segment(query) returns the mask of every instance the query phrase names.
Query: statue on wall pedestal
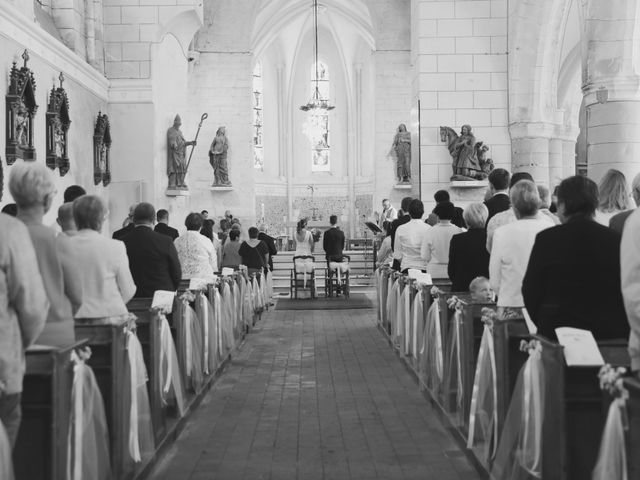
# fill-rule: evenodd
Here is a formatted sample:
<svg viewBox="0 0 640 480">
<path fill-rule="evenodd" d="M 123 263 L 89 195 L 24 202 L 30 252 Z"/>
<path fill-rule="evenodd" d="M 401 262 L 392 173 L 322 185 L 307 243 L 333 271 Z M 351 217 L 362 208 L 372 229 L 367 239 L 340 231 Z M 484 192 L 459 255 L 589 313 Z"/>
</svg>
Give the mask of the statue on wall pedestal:
<svg viewBox="0 0 640 480">
<path fill-rule="evenodd" d="M 461 133 L 459 136 L 451 127 L 440 127 L 440 133 L 441 141 L 447 142 L 449 151 L 452 157 L 453 161 L 452 165 L 453 171 L 452 181 L 469 181 L 482 180 L 486 179 L 491 171 L 494 167 L 491 159 L 487 158 L 487 152 L 490 148 L 481 142 L 477 142 L 470 125 L 464 124 L 461 129 Z"/>
<path fill-rule="evenodd" d="M 94 151 L 93 157 L 94 163 L 94 184 L 97 185 L 101 183 L 106 186 L 111 182 L 109 153 L 112 142 L 110 134 L 110 126 L 108 116 L 99 112 L 96 122 L 93 139 Z"/>
<path fill-rule="evenodd" d="M 405 124 L 400 124 L 395 135 L 391 153 L 395 153 L 396 159 L 396 172 L 398 183 L 410 183 L 411 179 L 411 134 L 407 130 Z"/>
<path fill-rule="evenodd" d="M 169 179 L 168 189 L 177 190 L 189 190 L 185 183 L 185 177 L 187 169 L 186 154 L 186 150 L 187 146 L 196 146 L 196 140 L 187 142 L 184 138 L 180 129 L 181 123 L 180 115 L 176 115 L 173 126 L 168 129 L 167 134 L 167 147 L 168 151 L 167 172 Z"/>
<path fill-rule="evenodd" d="M 35 91 L 36 85 L 33 73 L 27 66 L 29 55 L 26 49 L 22 55 L 25 64 L 19 70 L 14 61 L 10 73 L 10 81 L 6 96 L 6 115 L 7 123 L 6 130 L 7 134 L 5 151 L 7 164 L 12 165 L 16 159 L 35 160 L 36 156 L 33 135 L 33 122 L 38 106 L 35 100 Z"/>
<path fill-rule="evenodd" d="M 229 180 L 228 172 L 227 155 L 229 144 L 226 134 L 226 127 L 222 126 L 217 129 L 216 136 L 211 145 L 209 152 L 210 163 L 214 171 L 214 182 L 211 186 L 231 186 L 231 182 Z"/>
<path fill-rule="evenodd" d="M 46 114 L 46 129 L 47 133 L 46 144 L 46 163 L 48 167 L 52 169 L 59 168 L 60 175 L 63 176 L 69 171 L 70 165 L 68 153 L 68 132 L 71 122 L 69 114 L 69 104 L 66 92 L 63 87 L 64 77 L 62 71 L 59 77 L 60 85 L 57 89 L 54 85 L 50 93 L 48 108 Z"/>
</svg>

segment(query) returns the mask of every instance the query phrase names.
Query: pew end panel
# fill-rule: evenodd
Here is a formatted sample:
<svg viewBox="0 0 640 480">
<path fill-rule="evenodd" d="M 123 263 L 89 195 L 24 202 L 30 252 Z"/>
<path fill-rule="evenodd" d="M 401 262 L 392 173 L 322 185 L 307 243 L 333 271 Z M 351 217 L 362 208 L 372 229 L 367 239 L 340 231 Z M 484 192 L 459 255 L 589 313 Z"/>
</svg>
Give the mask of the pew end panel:
<svg viewBox="0 0 640 480">
<path fill-rule="evenodd" d="M 590 478 L 597 459 L 601 439 L 608 410 L 608 403 L 601 390 L 598 375 L 600 367 L 594 366 L 570 366 L 565 365 L 565 415 L 566 419 L 564 435 L 566 457 L 567 478 Z M 597 342 L 604 361 L 614 367 L 625 367 L 629 370 L 630 362 L 626 338 L 617 340 L 601 340 Z"/>
<path fill-rule="evenodd" d="M 22 420 L 13 454 L 15 474 L 17 480 L 67 480 L 67 457 L 71 399 L 74 373 L 74 367 L 71 357 L 72 351 L 86 346 L 86 341 L 80 341 L 66 347 L 32 346 L 26 353 L 26 369 L 21 400 L 22 412 Z"/>
<path fill-rule="evenodd" d="M 629 377 L 624 379 L 624 387 L 627 391 L 629 396 L 626 402 L 626 407 L 629 427 L 626 433 L 627 469 L 629 479 L 636 479 L 640 478 L 640 456 L 636 453 L 640 451 L 640 380 L 636 377 Z"/>
</svg>

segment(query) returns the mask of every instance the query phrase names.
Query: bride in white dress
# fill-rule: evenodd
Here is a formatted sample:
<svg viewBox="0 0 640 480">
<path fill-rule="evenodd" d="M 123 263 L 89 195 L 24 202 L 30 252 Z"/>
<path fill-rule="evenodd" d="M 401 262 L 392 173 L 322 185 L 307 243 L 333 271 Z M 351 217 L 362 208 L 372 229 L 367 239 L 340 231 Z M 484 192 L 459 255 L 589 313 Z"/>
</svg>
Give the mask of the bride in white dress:
<svg viewBox="0 0 640 480">
<path fill-rule="evenodd" d="M 307 228 L 307 219 L 300 219 L 297 224 L 295 237 L 296 243 L 296 248 L 294 253 L 294 257 L 299 256 L 310 256 L 313 254 L 314 242 L 312 234 Z M 314 262 L 311 258 L 304 259 L 295 259 L 296 272 L 304 273 L 304 288 L 306 288 L 306 283 L 307 273 L 312 273 L 314 270 Z"/>
</svg>

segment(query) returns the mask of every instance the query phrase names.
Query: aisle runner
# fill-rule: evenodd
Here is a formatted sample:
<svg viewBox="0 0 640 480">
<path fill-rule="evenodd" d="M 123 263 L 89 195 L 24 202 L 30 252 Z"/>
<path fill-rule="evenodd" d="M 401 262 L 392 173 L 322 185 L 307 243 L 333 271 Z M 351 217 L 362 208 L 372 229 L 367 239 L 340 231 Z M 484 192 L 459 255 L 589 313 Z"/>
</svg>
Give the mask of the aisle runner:
<svg viewBox="0 0 640 480">
<path fill-rule="evenodd" d="M 355 309 L 362 309 L 373 308 L 373 304 L 369 298 L 363 293 L 353 293 L 349 298 L 341 297 L 306 299 L 278 299 L 275 310 L 332 310 Z"/>
</svg>

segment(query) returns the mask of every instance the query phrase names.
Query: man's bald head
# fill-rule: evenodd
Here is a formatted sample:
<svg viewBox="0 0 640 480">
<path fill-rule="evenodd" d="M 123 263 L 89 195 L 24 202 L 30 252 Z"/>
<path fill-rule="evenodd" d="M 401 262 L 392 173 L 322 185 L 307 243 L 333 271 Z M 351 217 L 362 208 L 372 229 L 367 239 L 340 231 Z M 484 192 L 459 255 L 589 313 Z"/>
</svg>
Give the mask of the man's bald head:
<svg viewBox="0 0 640 480">
<path fill-rule="evenodd" d="M 57 223 L 61 228 L 64 233 L 77 230 L 73 214 L 73 202 L 68 202 L 61 205 L 58 210 Z"/>
</svg>

